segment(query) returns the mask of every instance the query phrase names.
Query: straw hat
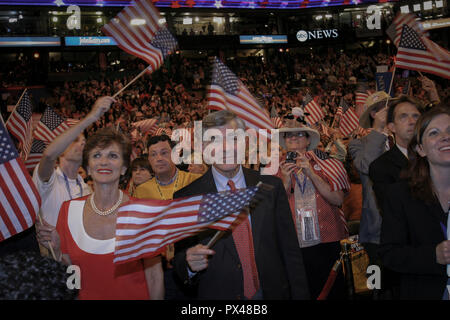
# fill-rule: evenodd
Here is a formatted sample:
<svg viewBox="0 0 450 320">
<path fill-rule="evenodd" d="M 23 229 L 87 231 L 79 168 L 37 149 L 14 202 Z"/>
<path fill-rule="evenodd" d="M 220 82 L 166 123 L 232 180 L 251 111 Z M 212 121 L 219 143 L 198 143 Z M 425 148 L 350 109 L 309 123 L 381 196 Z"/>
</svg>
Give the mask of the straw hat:
<svg viewBox="0 0 450 320">
<path fill-rule="evenodd" d="M 307 151 L 309 151 L 315 149 L 318 145 L 320 141 L 320 136 L 319 132 L 305 125 L 301 125 L 301 124 L 297 122 L 294 127 L 284 127 L 279 129 L 280 136 L 279 137 L 279 142 L 280 146 L 284 149 L 286 149 L 286 145 L 284 135 L 284 133 L 289 132 L 299 132 L 303 131 L 308 133 L 310 139 L 310 143 L 307 149 Z"/>
<path fill-rule="evenodd" d="M 370 113 L 383 105 L 390 97 L 386 92 L 382 91 L 378 91 L 368 97 L 365 103 L 365 110 L 359 119 L 359 123 L 362 128 L 367 129 L 371 127 L 370 122 Z"/>
</svg>

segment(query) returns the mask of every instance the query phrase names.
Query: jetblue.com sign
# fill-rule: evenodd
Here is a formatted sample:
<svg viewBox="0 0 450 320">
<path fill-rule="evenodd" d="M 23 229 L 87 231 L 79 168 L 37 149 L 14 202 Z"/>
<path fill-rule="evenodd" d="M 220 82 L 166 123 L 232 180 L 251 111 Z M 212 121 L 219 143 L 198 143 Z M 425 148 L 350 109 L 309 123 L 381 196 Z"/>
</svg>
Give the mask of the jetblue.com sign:
<svg viewBox="0 0 450 320">
<path fill-rule="evenodd" d="M 337 29 L 329 29 L 327 30 L 320 30 L 308 31 L 302 30 L 298 31 L 296 36 L 298 41 L 303 42 L 305 42 L 309 40 L 332 39 L 336 38 L 339 36 L 338 31 Z"/>
<path fill-rule="evenodd" d="M 68 46 L 110 46 L 117 45 L 117 43 L 110 37 L 65 37 L 65 45 Z"/>
</svg>

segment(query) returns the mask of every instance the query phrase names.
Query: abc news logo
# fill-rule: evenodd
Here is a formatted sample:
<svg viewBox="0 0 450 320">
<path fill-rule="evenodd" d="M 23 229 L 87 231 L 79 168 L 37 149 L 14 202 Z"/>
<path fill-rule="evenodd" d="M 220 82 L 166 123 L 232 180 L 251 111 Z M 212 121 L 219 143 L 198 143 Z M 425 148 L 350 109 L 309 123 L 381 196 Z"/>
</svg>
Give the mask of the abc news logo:
<svg viewBox="0 0 450 320">
<path fill-rule="evenodd" d="M 301 30 L 297 32 L 296 36 L 298 40 L 298 41 L 303 42 L 308 41 L 306 40 L 319 39 L 336 38 L 339 36 L 338 31 L 337 29 L 332 29 L 328 30 L 319 30 L 309 31 Z"/>
</svg>

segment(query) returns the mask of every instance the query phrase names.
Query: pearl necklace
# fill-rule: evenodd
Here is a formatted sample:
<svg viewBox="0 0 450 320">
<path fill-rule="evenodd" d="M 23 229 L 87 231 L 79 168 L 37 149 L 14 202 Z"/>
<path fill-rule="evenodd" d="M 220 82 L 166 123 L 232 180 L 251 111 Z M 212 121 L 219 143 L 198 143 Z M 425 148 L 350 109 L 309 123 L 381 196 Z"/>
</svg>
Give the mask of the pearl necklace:
<svg viewBox="0 0 450 320">
<path fill-rule="evenodd" d="M 112 213 L 118 208 L 122 201 L 123 197 L 123 193 L 120 189 L 119 192 L 119 198 L 117 202 L 109 209 L 105 211 L 102 211 L 97 208 L 94 201 L 94 194 L 93 192 L 90 198 L 90 202 L 91 206 L 95 213 L 102 216 L 106 216 Z"/>
</svg>

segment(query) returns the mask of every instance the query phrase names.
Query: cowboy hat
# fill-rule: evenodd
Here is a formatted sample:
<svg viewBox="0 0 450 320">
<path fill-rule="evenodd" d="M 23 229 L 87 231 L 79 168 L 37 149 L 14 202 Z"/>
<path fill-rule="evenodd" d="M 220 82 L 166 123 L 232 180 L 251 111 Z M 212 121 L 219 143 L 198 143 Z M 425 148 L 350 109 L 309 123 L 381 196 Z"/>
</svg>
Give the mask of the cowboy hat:
<svg viewBox="0 0 450 320">
<path fill-rule="evenodd" d="M 386 92 L 382 91 L 379 91 L 374 93 L 368 97 L 365 103 L 365 109 L 363 113 L 360 117 L 359 119 L 359 123 L 362 128 L 367 129 L 371 127 L 370 120 L 370 113 L 374 110 L 376 110 L 384 104 L 386 103 L 386 102 L 390 97 Z"/>
</svg>

